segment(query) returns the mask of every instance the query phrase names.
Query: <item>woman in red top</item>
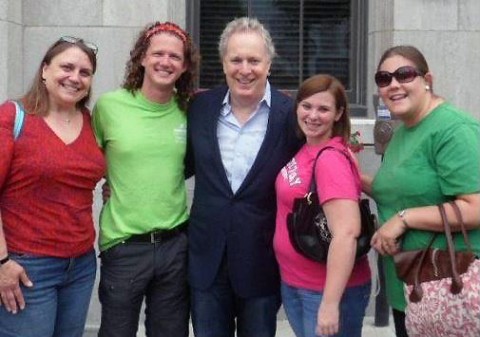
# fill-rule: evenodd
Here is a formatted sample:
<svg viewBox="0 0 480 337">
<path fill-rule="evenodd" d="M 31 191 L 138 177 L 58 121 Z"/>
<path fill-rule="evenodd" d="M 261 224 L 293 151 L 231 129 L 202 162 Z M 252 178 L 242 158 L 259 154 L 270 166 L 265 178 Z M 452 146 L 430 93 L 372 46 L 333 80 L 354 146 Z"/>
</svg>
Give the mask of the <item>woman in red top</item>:
<svg viewBox="0 0 480 337">
<path fill-rule="evenodd" d="M 20 135 L 15 140 L 14 133 L 16 110 L 14 103 L 9 100 L 0 106 L 0 302 L 0 336 L 40 337 L 47 336 L 82 336 L 87 312 L 96 272 L 96 259 L 93 245 L 95 237 L 92 215 L 93 189 L 105 172 L 105 163 L 103 155 L 97 146 L 90 124 L 90 115 L 86 105 L 90 97 L 92 79 L 96 69 L 96 46 L 81 39 L 63 36 L 48 49 L 36 74 L 31 88 L 18 103 L 26 111 Z"/>
</svg>

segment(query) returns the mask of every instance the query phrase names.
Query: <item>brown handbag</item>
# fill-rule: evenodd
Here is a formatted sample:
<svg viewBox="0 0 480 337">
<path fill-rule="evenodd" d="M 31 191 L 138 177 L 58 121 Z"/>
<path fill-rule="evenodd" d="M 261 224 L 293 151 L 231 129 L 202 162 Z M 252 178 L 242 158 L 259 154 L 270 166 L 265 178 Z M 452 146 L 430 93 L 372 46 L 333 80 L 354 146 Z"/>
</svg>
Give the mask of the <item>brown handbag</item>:
<svg viewBox="0 0 480 337">
<path fill-rule="evenodd" d="M 409 300 L 414 303 L 419 302 L 424 294 L 420 283 L 447 278 L 451 278 L 452 282 L 450 289 L 452 294 L 458 294 L 462 289 L 463 285 L 460 275 L 465 273 L 471 264 L 475 259 L 460 210 L 455 202 L 448 202 L 453 208 L 461 228 L 462 234 L 468 250 L 463 252 L 456 252 L 454 245 L 450 226 L 448 222 L 443 204 L 438 205 L 444 227 L 445 235 L 447 243 L 447 250 L 443 250 L 431 247 L 437 235 L 436 233 L 430 241 L 426 249 L 400 252 L 393 256 L 396 270 L 398 277 L 408 285 L 412 285 L 413 289 L 409 295 Z"/>
</svg>

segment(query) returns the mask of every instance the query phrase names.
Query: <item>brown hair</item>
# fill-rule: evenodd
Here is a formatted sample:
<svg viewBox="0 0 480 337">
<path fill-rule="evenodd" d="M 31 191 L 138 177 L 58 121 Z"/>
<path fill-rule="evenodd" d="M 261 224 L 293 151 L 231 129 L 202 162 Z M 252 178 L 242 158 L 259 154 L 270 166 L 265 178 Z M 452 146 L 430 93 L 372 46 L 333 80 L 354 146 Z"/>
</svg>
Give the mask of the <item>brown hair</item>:
<svg viewBox="0 0 480 337">
<path fill-rule="evenodd" d="M 317 74 L 305 80 L 300 86 L 298 90 L 295 102 L 295 113 L 297 110 L 300 102 L 309 97 L 320 92 L 329 92 L 334 96 L 337 111 L 344 110 L 339 120 L 334 123 L 332 132 L 332 136 L 340 136 L 346 144 L 349 141 L 351 129 L 351 125 L 349 115 L 349 108 L 346 93 L 344 87 L 338 79 L 330 75 L 324 74 Z M 300 133 L 303 137 L 303 134 L 300 130 Z"/>
<path fill-rule="evenodd" d="M 421 73 L 425 74 L 429 72 L 429 67 L 427 62 L 424 56 L 416 47 L 408 45 L 398 45 L 400 46 L 395 46 L 388 49 L 383 53 L 381 57 L 377 67 L 377 72 L 380 67 L 386 59 L 397 55 L 405 58 L 412 62 L 415 66 Z"/>
<path fill-rule="evenodd" d="M 193 43 L 188 33 L 175 24 L 170 22 L 161 23 L 160 21 L 146 26 L 139 34 L 133 48 L 130 52 L 130 58 L 126 65 L 125 78 L 122 86 L 133 94 L 137 90 L 141 88 L 143 82 L 145 70 L 141 63 L 150 45 L 151 38 L 155 35 L 161 33 L 167 33 L 175 36 L 182 40 L 184 48 L 184 56 L 187 70 L 178 78 L 175 84 L 176 90 L 175 94 L 180 108 L 184 111 L 187 111 L 188 103 L 194 92 L 200 59 L 200 56 Z"/>
<path fill-rule="evenodd" d="M 88 57 L 92 65 L 93 75 L 96 71 L 97 61 L 95 51 L 85 45 L 84 41 L 82 39 L 78 39 L 74 42 L 66 41 L 61 38 L 50 46 L 43 58 L 39 66 L 32 83 L 29 89 L 21 99 L 27 113 L 39 115 L 43 116 L 47 115 L 49 108 L 49 94 L 42 77 L 43 67 L 50 64 L 53 58 L 70 48 L 76 47 L 82 50 Z M 85 109 L 91 95 L 91 88 L 90 88 L 87 95 L 78 102 L 76 104 L 77 109 L 81 110 Z"/>
</svg>

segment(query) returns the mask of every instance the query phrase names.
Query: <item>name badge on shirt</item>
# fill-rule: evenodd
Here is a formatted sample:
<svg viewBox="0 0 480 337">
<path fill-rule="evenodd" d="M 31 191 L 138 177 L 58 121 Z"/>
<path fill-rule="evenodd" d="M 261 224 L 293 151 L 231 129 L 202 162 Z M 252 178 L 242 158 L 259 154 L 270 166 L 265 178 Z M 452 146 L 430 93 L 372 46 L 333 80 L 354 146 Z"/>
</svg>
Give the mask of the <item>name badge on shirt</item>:
<svg viewBox="0 0 480 337">
<path fill-rule="evenodd" d="M 174 137 L 176 142 L 179 143 L 186 143 L 186 124 L 184 123 L 175 128 L 174 131 Z"/>
</svg>

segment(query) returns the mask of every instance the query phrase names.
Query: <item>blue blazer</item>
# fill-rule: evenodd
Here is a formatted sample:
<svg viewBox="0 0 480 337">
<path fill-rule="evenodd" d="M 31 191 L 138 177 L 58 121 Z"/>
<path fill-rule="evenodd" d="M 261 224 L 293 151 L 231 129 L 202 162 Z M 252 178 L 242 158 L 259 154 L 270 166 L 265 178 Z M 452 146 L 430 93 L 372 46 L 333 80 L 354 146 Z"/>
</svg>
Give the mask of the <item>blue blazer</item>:
<svg viewBox="0 0 480 337">
<path fill-rule="evenodd" d="M 212 285 L 224 257 L 226 258 L 231 284 L 237 295 L 244 297 L 268 296 L 277 293 L 279 289 L 279 272 L 273 249 L 273 237 L 275 229 L 276 206 L 275 183 L 277 174 L 299 149 L 301 144 L 295 133 L 297 123 L 293 109 L 293 99 L 272 88 L 271 109 L 266 134 L 253 165 L 237 192 L 233 193 L 229 184 L 221 158 L 217 136 L 217 124 L 223 101 L 228 87 L 220 87 L 197 95 L 189 108 L 187 134 L 188 141 L 186 163 L 187 170 L 195 174 L 195 185 L 188 232 L 189 238 L 189 282 L 192 287 L 204 291 Z"/>
</svg>

